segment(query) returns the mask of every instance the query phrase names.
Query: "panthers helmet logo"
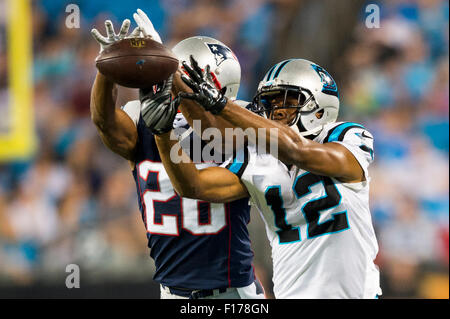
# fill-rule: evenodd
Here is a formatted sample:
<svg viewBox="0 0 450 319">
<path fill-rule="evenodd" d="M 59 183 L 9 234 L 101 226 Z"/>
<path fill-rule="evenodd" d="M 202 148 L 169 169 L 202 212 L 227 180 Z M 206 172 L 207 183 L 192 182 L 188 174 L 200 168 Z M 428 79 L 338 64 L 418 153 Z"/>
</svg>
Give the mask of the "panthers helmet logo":
<svg viewBox="0 0 450 319">
<path fill-rule="evenodd" d="M 318 65 L 312 64 L 313 69 L 317 72 L 321 79 L 322 84 L 323 82 L 323 87 L 322 92 L 328 94 L 333 95 L 337 97 L 339 97 L 336 83 L 329 73 L 324 69 Z"/>
</svg>

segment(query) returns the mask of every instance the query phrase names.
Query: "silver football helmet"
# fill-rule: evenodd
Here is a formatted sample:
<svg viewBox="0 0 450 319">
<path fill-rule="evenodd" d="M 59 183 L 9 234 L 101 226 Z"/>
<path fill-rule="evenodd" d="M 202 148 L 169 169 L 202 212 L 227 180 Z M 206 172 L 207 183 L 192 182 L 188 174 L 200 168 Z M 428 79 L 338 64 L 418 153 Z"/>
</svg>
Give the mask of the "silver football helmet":
<svg viewBox="0 0 450 319">
<path fill-rule="evenodd" d="M 293 108 L 297 109 L 295 117 L 287 124 L 291 126 L 297 125 L 299 131 L 302 136 L 315 135 L 319 134 L 326 124 L 335 122 L 337 118 L 339 109 L 339 96 L 336 83 L 327 71 L 313 62 L 302 59 L 289 59 L 281 62 L 272 67 L 267 73 L 259 84 L 257 93 L 253 101 L 254 111 L 273 118 L 273 109 L 286 108 Z M 271 103 L 272 98 L 277 95 L 284 95 L 284 100 L 283 105 L 274 107 Z M 296 105 L 287 105 L 287 97 L 298 99 Z"/>
<path fill-rule="evenodd" d="M 203 70 L 209 64 L 212 74 L 212 76 L 217 88 L 221 90 L 226 97 L 232 99 L 236 99 L 240 84 L 241 74 L 241 68 L 238 60 L 230 48 L 218 40 L 209 37 L 201 36 L 195 36 L 183 40 L 174 46 L 173 51 L 180 61 L 186 61 L 189 65 L 190 61 L 190 54 L 194 57 Z"/>
</svg>

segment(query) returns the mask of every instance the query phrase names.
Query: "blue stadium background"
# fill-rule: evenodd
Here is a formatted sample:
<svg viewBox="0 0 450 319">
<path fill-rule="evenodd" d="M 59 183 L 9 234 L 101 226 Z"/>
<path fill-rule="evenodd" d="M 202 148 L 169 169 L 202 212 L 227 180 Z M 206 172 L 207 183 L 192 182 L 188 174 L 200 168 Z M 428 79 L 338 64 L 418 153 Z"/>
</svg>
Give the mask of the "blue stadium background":
<svg viewBox="0 0 450 319">
<path fill-rule="evenodd" d="M 377 263 L 381 269 L 384 298 L 448 298 L 449 232 L 449 102 L 448 2 L 444 0 L 349 1 L 275 0 L 218 1 L 190 0 L 79 1 L 37 0 L 33 2 L 33 72 L 35 125 L 39 140 L 38 152 L 30 159 L 0 164 L 0 297 L 139 297 L 158 298 L 158 287 L 151 279 L 154 269 L 146 244 L 145 230 L 138 211 L 135 187 L 128 164 L 103 146 L 90 120 L 89 107 L 90 88 L 96 73 L 94 61 L 99 49 L 89 32 L 94 26 L 103 31 L 103 21 L 110 17 L 117 27 L 139 7 L 147 12 L 164 41 L 170 47 L 187 36 L 208 35 L 220 39 L 234 50 L 242 65 L 242 83 L 238 98 L 247 100 L 253 97 L 259 80 L 271 65 L 288 58 L 299 57 L 313 60 L 328 70 L 337 81 L 341 97 L 340 119 L 363 123 L 375 135 L 375 162 L 371 169 L 371 209 L 380 247 Z M 250 225 L 256 270 L 271 297 L 271 267 L 270 252 L 263 225 L 256 213 Z M 80 264 L 82 289 L 68 291 L 64 285 L 66 264 Z M 67 29 L 64 22 L 67 15 L 65 8 L 68 3 L 78 3 L 82 14 L 81 29 Z M 0 50 L 0 105 L 7 103 L 7 58 L 5 50 Z M 367 29 L 365 7 L 370 3 L 377 3 L 381 10 L 380 28 Z M 6 17 L 0 13 L 0 35 L 4 34 Z"/>
</svg>

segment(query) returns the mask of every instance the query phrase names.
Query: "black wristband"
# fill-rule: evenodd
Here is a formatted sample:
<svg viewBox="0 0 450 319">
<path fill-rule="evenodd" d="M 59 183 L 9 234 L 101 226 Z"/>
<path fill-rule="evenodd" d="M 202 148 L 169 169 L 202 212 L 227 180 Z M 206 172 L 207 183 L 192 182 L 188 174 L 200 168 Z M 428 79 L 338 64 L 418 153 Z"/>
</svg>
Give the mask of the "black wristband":
<svg viewBox="0 0 450 319">
<path fill-rule="evenodd" d="M 222 111 L 225 107 L 227 103 L 228 99 L 224 96 L 223 96 L 211 107 L 210 112 L 215 115 L 216 115 L 222 112 Z"/>
</svg>

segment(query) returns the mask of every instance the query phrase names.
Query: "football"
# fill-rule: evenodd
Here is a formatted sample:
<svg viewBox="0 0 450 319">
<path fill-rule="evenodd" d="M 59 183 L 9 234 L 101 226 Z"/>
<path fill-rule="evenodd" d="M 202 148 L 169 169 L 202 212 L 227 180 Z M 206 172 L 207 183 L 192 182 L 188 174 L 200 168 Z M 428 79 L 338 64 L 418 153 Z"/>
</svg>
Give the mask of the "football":
<svg viewBox="0 0 450 319">
<path fill-rule="evenodd" d="M 132 88 L 148 88 L 165 80 L 172 74 L 176 72 L 179 62 L 173 52 L 163 45 L 149 38 L 126 38 L 113 44 L 100 53 L 96 60 L 96 66 L 100 73 L 112 81 L 122 86 Z"/>
</svg>

